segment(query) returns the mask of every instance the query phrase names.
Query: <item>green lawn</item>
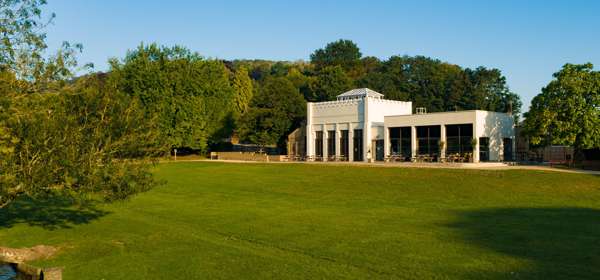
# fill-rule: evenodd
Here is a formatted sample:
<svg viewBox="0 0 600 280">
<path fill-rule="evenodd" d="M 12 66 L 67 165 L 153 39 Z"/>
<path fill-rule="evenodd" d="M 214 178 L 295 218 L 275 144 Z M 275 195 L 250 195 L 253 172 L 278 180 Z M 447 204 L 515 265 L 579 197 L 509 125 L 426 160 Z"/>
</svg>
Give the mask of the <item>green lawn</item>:
<svg viewBox="0 0 600 280">
<path fill-rule="evenodd" d="M 600 176 L 533 171 L 491 171 L 282 164 L 170 163 L 157 167 L 157 175 L 168 183 L 127 201 L 78 209 L 67 208 L 56 201 L 52 204 L 33 204 L 24 200 L 0 211 L 0 245 L 16 247 L 45 244 L 62 246 L 62 252 L 55 258 L 37 264 L 65 267 L 65 279 L 238 279 L 242 278 L 311 279 L 351 278 L 358 279 L 600 279 Z"/>
</svg>

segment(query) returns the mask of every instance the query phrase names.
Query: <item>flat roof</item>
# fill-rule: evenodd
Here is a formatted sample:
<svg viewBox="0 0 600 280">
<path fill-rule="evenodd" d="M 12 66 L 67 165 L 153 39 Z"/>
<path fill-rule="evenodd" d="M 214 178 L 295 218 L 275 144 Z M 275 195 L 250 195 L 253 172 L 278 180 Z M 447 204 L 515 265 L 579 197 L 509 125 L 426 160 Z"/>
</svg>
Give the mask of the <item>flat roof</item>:
<svg viewBox="0 0 600 280">
<path fill-rule="evenodd" d="M 439 112 L 435 112 L 420 114 L 413 114 L 405 115 L 407 114 L 399 115 L 387 115 L 384 117 L 406 117 L 426 115 L 443 114 L 456 114 L 461 113 L 478 112 L 486 112 L 499 114 L 503 114 L 510 115 L 509 113 L 490 111 L 484 110 L 464 110 L 460 111 L 451 111 Z"/>
</svg>

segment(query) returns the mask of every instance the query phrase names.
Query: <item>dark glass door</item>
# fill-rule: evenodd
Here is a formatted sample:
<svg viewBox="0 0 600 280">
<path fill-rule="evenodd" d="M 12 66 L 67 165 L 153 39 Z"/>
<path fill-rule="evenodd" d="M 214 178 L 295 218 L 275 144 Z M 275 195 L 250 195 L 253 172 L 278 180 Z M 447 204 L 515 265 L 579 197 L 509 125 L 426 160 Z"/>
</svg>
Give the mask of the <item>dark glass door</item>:
<svg viewBox="0 0 600 280">
<path fill-rule="evenodd" d="M 487 137 L 480 137 L 479 140 L 479 159 L 482 163 L 483 162 L 489 161 L 489 138 Z"/>
<path fill-rule="evenodd" d="M 353 141 L 353 160 L 356 161 L 363 161 L 363 130 L 361 129 L 356 129 L 354 130 Z"/>
<path fill-rule="evenodd" d="M 375 143 L 375 160 L 378 161 L 383 161 L 384 159 L 384 140 L 376 140 Z"/>
<path fill-rule="evenodd" d="M 504 150 L 503 148 L 504 154 L 504 161 L 513 161 L 513 150 L 512 139 L 510 138 L 503 138 L 503 144 Z"/>
</svg>

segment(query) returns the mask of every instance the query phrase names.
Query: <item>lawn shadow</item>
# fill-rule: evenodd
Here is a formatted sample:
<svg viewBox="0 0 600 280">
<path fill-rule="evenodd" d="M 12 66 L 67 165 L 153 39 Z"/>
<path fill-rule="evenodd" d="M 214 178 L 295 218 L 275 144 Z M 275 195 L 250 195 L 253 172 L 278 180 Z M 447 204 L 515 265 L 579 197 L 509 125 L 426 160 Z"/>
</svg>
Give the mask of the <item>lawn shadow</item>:
<svg viewBox="0 0 600 280">
<path fill-rule="evenodd" d="M 9 228 L 16 224 L 26 224 L 52 230 L 62 228 L 70 228 L 75 225 L 88 223 L 110 213 L 97 208 L 95 203 L 91 202 L 76 205 L 69 199 L 57 197 L 42 199 L 22 198 L 13 202 L 4 208 L 0 209 L 0 228 Z"/>
<path fill-rule="evenodd" d="M 525 269 L 504 272 L 492 271 L 473 271 L 473 275 L 465 275 L 469 278 L 477 278 L 484 274 L 489 279 L 600 279 L 600 210 L 587 208 L 496 208 L 476 211 L 460 212 L 458 221 L 449 225 L 461 235 L 469 245 L 476 245 L 506 255 L 525 260 L 532 264 Z"/>
</svg>

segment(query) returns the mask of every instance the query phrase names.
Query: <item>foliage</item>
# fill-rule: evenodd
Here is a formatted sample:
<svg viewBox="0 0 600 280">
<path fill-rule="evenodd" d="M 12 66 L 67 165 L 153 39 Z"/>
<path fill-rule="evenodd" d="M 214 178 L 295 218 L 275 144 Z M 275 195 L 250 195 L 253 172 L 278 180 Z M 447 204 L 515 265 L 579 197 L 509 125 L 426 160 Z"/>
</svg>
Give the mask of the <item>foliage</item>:
<svg viewBox="0 0 600 280">
<path fill-rule="evenodd" d="M 234 74 L 232 85 L 234 92 L 234 112 L 238 117 L 246 113 L 250 104 L 252 98 L 254 94 L 254 87 L 252 81 L 248 75 L 248 70 L 244 67 L 240 67 Z"/>
<path fill-rule="evenodd" d="M 317 75 L 314 92 L 316 93 L 317 99 L 316 101 L 330 101 L 335 100 L 337 95 L 349 90 L 352 89 L 352 82 L 346 74 L 341 66 L 329 66 L 322 69 Z"/>
<path fill-rule="evenodd" d="M 512 112 L 518 120 L 522 104 L 518 95 L 510 90 L 500 70 L 481 67 L 471 69 L 423 56 L 393 56 L 386 60 L 380 60 L 374 57 L 362 57 L 359 49 L 352 41 L 339 40 L 328 44 L 325 48 L 316 50 L 311 56 L 311 64 L 298 62 L 250 61 L 239 60 L 232 63 L 237 67 L 243 65 L 249 69 L 251 77 L 261 85 L 271 76 L 284 77 L 290 80 L 302 94 L 307 101 L 333 100 L 337 95 L 352 87 L 367 87 L 385 94 L 386 99 L 412 101 L 414 107 L 426 107 L 428 112 L 435 112 L 477 109 L 504 112 Z M 287 69 L 287 75 L 282 75 Z"/>
<path fill-rule="evenodd" d="M 269 78 L 261 88 L 256 96 L 252 99 L 252 104 L 247 113 L 243 117 L 240 124 L 240 134 L 241 138 L 260 145 L 283 144 L 280 141 L 285 135 L 298 126 L 305 116 L 306 103 L 296 87 L 288 80 L 282 77 L 276 78 Z"/>
<path fill-rule="evenodd" d="M 334 42 L 328 43 L 324 49 L 318 49 L 313 52 L 310 57 L 311 61 L 318 70 L 326 67 L 339 65 L 346 70 L 353 68 L 359 61 L 362 55 L 357 45 L 353 41 L 340 39 L 340 40 Z"/>
<path fill-rule="evenodd" d="M 44 56 L 47 49 L 45 41 L 46 35 L 44 31 L 45 27 L 53 21 L 55 16 L 53 13 L 46 22 L 41 19 L 42 12 L 41 7 L 46 4 L 46 0 L 1 0 L 0 5 L 0 72 L 8 71 L 14 73 L 19 81 L 18 91 L 28 93 L 52 90 L 56 91 L 65 85 L 65 80 L 74 76 L 74 70 L 78 65 L 76 55 L 82 51 L 82 45 L 64 42 L 59 50 L 53 55 L 49 57 Z M 86 64 L 80 70 L 88 69 L 94 66 Z"/>
<path fill-rule="evenodd" d="M 222 62 L 215 60 L 206 60 L 185 48 L 177 46 L 169 48 L 152 45 L 141 45 L 134 51 L 130 51 L 122 62 L 111 60 L 111 78 L 118 86 L 119 90 L 132 96 L 139 97 L 148 115 L 158 117 L 158 128 L 160 132 L 162 141 L 172 148 L 185 147 L 204 151 L 209 141 L 219 139 L 217 133 L 222 127 L 233 106 L 234 98 L 234 92 L 229 80 L 229 72 Z"/>
<path fill-rule="evenodd" d="M 92 194 L 107 200 L 122 199 L 132 194 L 146 190 L 154 184 L 148 165 L 144 164 L 146 156 L 156 152 L 152 122 L 145 117 L 137 99 L 118 93 L 102 85 L 93 77 L 84 88 L 76 87 L 58 94 L 46 94 L 14 95 L 10 96 L 10 105 L 2 110 L 3 115 L 11 115 L 3 118 L 4 130 L 0 141 L 11 144 L 8 149 L 2 149 L 2 170 L 0 174 L 0 205 L 5 205 L 20 196 L 38 197 L 56 195 L 79 198 Z"/>
<path fill-rule="evenodd" d="M 593 65 L 589 63 L 581 65 L 566 64 L 560 71 L 554 74 L 554 78 L 532 101 L 530 111 L 525 114 L 524 133 L 529 137 L 532 144 L 551 145 L 565 145 L 574 146 L 577 150 L 600 147 L 600 71 L 593 71 Z"/>
<path fill-rule="evenodd" d="M 44 57 L 45 46 L 43 29 L 47 25 L 40 21 L 43 0 L 0 0 L 0 208 L 4 207 L 20 197 L 26 196 L 32 198 L 56 196 L 69 199 L 101 198 L 107 200 L 121 199 L 149 188 L 155 183 L 149 170 L 148 158 L 157 154 L 155 119 L 144 114 L 138 98 L 125 95 L 116 90 L 113 84 L 106 83 L 104 79 L 93 75 L 81 77 L 74 83 L 66 80 L 73 77 L 77 63 L 75 56 L 82 46 L 65 43 L 55 56 Z"/>
</svg>

